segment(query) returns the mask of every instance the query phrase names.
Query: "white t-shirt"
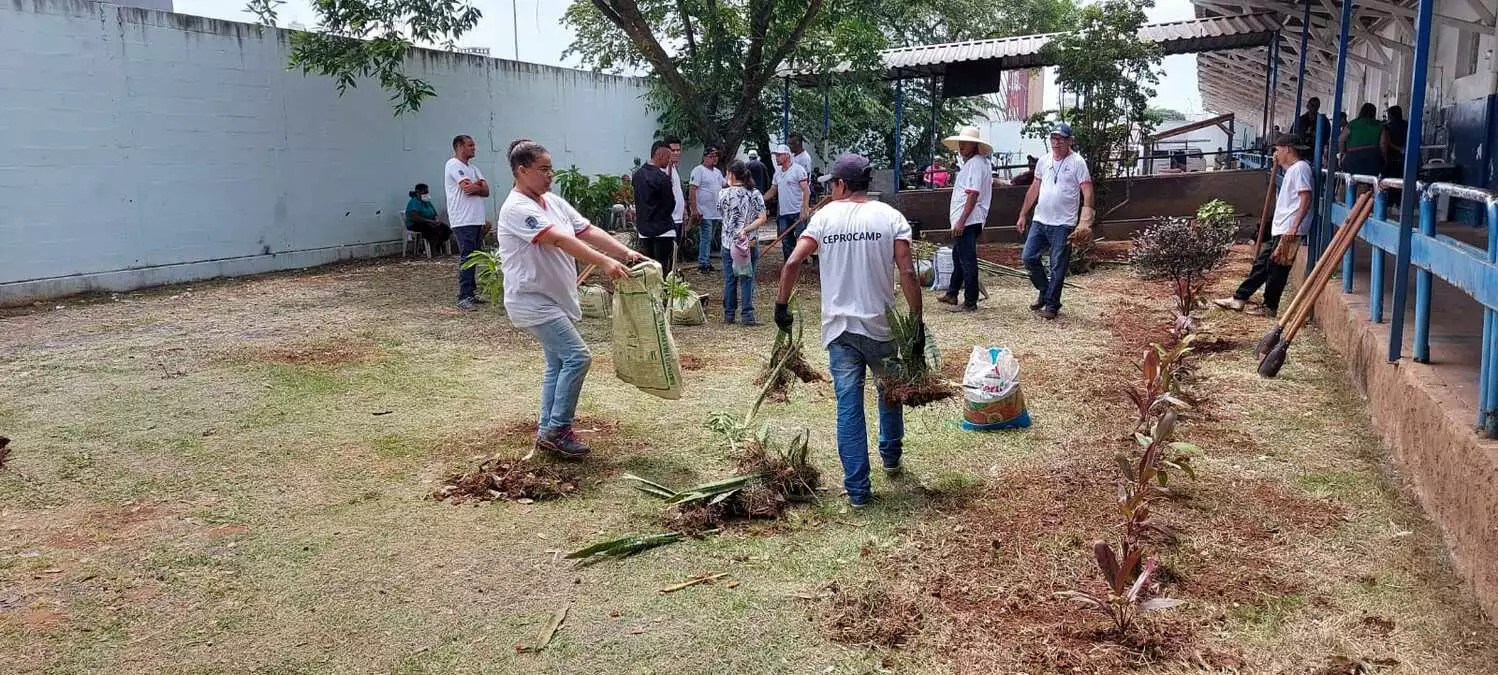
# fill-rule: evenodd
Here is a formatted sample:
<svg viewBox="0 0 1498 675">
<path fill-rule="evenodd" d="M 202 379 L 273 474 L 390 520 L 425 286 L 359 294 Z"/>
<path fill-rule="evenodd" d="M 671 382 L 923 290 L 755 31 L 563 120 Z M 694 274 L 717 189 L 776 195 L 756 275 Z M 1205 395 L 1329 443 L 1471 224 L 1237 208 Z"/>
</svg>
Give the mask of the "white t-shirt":
<svg viewBox="0 0 1498 675">
<path fill-rule="evenodd" d="M 962 163 L 953 187 L 949 209 L 949 225 L 955 226 L 965 207 L 969 192 L 978 194 L 972 213 L 963 225 L 977 224 L 981 225 L 986 222 L 991 202 L 993 184 L 990 160 L 988 156 L 976 154 Z"/>
<path fill-rule="evenodd" d="M 465 163 L 455 157 L 447 160 L 444 171 L 444 185 L 446 194 L 449 225 L 455 227 L 482 225 L 486 222 L 484 197 L 464 194 L 458 184 L 465 179 L 476 182 L 485 179 L 476 165 Z"/>
<path fill-rule="evenodd" d="M 560 318 L 579 322 L 581 315 L 576 285 L 577 272 L 575 259 L 558 247 L 538 243 L 539 236 L 553 228 L 570 235 L 586 232 L 591 225 L 564 198 L 552 193 L 543 194 L 544 205 L 512 189 L 500 210 L 496 230 L 505 283 L 504 294 L 505 309 L 512 323 L 518 327 L 535 326 Z"/>
<path fill-rule="evenodd" d="M 1306 161 L 1300 160 L 1287 169 L 1277 195 L 1272 224 L 1271 235 L 1276 236 L 1292 233 L 1303 234 L 1306 230 L 1315 208 L 1309 209 L 1301 222 L 1297 223 L 1295 217 L 1300 205 L 1299 197 L 1302 192 L 1308 192 L 1313 190 L 1311 181 L 1312 169 Z"/>
<path fill-rule="evenodd" d="M 716 220 L 722 219 L 718 206 L 718 196 L 725 183 L 725 177 L 716 169 L 712 169 L 699 165 L 693 169 L 690 178 L 690 185 L 697 188 L 696 193 L 696 209 L 703 219 Z"/>
<path fill-rule="evenodd" d="M 686 202 L 679 175 L 675 166 L 671 166 L 668 173 L 670 178 L 675 204 L 672 214 L 673 222 L 679 224 L 683 223 L 685 219 L 686 207 Z"/>
<path fill-rule="evenodd" d="M 879 341 L 887 341 L 892 338 L 885 311 L 895 300 L 895 272 L 894 245 L 896 240 L 912 241 L 912 229 L 903 215 L 888 204 L 873 201 L 859 202 L 840 200 L 828 203 L 815 213 L 802 236 L 817 242 L 822 293 L 822 335 L 824 347 L 845 332 L 857 333 Z"/>
<path fill-rule="evenodd" d="M 1084 159 L 1077 152 L 1071 152 L 1064 159 L 1056 160 L 1053 155 L 1048 154 L 1039 160 L 1035 172 L 1036 180 L 1040 181 L 1040 191 L 1034 213 L 1034 221 L 1048 225 L 1072 227 L 1077 224 L 1081 202 L 1081 185 L 1091 182 L 1090 172 Z"/>
<path fill-rule="evenodd" d="M 793 162 L 788 169 L 783 170 L 777 165 L 772 182 L 777 189 L 778 209 L 778 214 L 783 216 L 801 213 L 804 191 L 801 185 L 801 181 L 809 181 L 809 174 L 807 170 Z"/>
<path fill-rule="evenodd" d="M 813 170 L 813 165 L 810 153 L 803 149 L 802 153 L 792 155 L 792 163 L 801 166 L 810 176 Z"/>
</svg>

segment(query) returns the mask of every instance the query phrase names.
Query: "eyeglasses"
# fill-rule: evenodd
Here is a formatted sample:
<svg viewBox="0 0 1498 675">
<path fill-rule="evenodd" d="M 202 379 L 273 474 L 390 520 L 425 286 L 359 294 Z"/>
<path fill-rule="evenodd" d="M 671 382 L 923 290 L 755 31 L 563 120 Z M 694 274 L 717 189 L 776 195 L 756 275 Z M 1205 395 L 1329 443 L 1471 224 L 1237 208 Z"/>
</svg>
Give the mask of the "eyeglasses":
<svg viewBox="0 0 1498 675">
<path fill-rule="evenodd" d="M 549 175 L 554 175 L 555 171 L 553 167 L 549 166 L 540 166 L 536 167 L 524 167 L 533 171 L 537 171 Z"/>
</svg>

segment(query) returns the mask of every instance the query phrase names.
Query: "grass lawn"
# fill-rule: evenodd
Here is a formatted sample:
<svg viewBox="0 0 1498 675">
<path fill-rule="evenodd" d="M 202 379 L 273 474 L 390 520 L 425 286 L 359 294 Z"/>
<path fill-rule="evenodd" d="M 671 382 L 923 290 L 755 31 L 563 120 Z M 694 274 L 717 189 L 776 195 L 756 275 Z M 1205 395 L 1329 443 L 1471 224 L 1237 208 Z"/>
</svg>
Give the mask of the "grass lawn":
<svg viewBox="0 0 1498 675">
<path fill-rule="evenodd" d="M 0 435 L 12 437 L 14 454 L 0 475 L 0 671 L 208 672 L 859 673 L 1200 671 L 1323 672 L 1481 673 L 1498 660 L 1496 636 L 1449 569 L 1437 530 L 1404 495 L 1339 359 L 1312 330 L 1299 339 L 1279 379 L 1259 380 L 1250 350 L 1265 320 L 1206 312 L 1207 333 L 1239 342 L 1199 358 L 1190 389 L 1204 400 L 1179 433 L 1206 450 L 1199 481 L 1186 480 L 1155 516 L 1179 532 L 1159 547 L 1168 592 L 1188 604 L 1147 620 L 1135 640 L 1104 637 L 1105 619 L 1051 599 L 1054 590 L 1100 587 L 1089 542 L 1113 535 L 1113 451 L 1127 441 L 1132 412 L 1121 390 L 1140 348 L 1167 323 L 1168 292 L 1113 268 L 1076 278 L 1061 320 L 1043 323 L 1026 309 L 1033 295 L 1016 280 L 987 280 L 992 296 L 977 314 L 949 314 L 932 301 L 927 316 L 955 376 L 973 345 L 1007 345 L 1019 356 L 1034 428 L 991 436 L 960 431 L 956 403 L 907 413 L 907 464 L 919 485 L 874 480 L 880 504 L 851 513 L 840 493 L 830 384 L 797 385 L 787 404 L 767 406 L 761 417 L 786 430 L 807 427 L 827 492 L 816 507 L 582 569 L 558 556 L 612 534 L 659 531 L 659 504 L 618 478 L 629 471 L 678 487 L 725 476 L 733 463 L 702 424 L 713 410 L 743 411 L 773 336 L 771 283 L 760 277 L 760 329 L 724 325 L 715 311 L 706 326 L 675 329 L 680 352 L 692 357 L 681 401 L 649 398 L 613 377 L 607 322 L 586 320 L 582 329 L 595 353 L 577 427 L 595 446 L 577 494 L 556 501 L 455 506 L 427 498 L 445 476 L 473 468 L 483 455 L 526 453 L 542 368 L 538 344 L 493 309 L 468 314 L 452 309 L 453 260 L 375 262 L 60 303 L 0 314 Z M 538 654 L 516 653 L 561 606 L 571 611 L 552 643 Z M 705 572 L 727 572 L 738 585 L 721 582 L 662 595 L 659 590 Z M 689 281 L 718 300 L 722 278 L 689 273 Z M 813 366 L 827 367 L 819 341 L 808 350 Z M 815 283 L 803 289 L 815 313 Z"/>
</svg>

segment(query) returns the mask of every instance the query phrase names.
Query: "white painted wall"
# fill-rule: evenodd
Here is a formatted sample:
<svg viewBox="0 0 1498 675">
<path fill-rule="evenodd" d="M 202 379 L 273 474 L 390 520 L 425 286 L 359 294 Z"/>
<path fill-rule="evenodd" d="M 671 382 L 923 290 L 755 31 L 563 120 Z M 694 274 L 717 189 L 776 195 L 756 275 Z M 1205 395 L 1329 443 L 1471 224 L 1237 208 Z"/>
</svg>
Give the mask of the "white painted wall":
<svg viewBox="0 0 1498 675">
<path fill-rule="evenodd" d="M 470 133 L 479 144 L 478 164 L 497 189 L 489 210 L 494 214 L 511 181 L 501 156 L 511 139 L 526 136 L 549 146 L 559 167 L 575 164 L 588 173 L 625 173 L 648 149 L 656 124 L 641 102 L 642 81 L 446 52 L 418 51 L 409 63 L 412 73 L 429 80 L 439 93 L 418 114 L 395 118 L 384 93 L 369 82 L 339 98 L 330 80 L 287 71 L 288 33 L 244 24 L 77 0 L 14 0 L 0 4 L 0 194 L 8 196 L 0 215 L 0 304 L 91 290 L 121 290 L 162 283 L 291 268 L 398 251 L 403 231 L 400 214 L 412 183 L 428 182 L 442 207 L 441 169 L 454 134 Z"/>
</svg>

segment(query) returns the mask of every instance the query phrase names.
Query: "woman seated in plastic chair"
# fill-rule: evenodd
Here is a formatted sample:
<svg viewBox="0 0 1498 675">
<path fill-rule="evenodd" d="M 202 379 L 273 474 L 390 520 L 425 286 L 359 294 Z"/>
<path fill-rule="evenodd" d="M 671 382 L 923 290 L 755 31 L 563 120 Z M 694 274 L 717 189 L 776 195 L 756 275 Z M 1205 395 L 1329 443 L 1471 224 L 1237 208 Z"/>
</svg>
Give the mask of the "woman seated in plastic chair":
<svg viewBox="0 0 1498 675">
<path fill-rule="evenodd" d="M 405 210 L 406 229 L 419 234 L 425 238 L 432 254 L 436 255 L 445 250 L 445 245 L 452 235 L 450 226 L 438 219 L 436 209 L 431 203 L 428 184 L 418 182 L 409 193 L 410 198 Z"/>
</svg>

